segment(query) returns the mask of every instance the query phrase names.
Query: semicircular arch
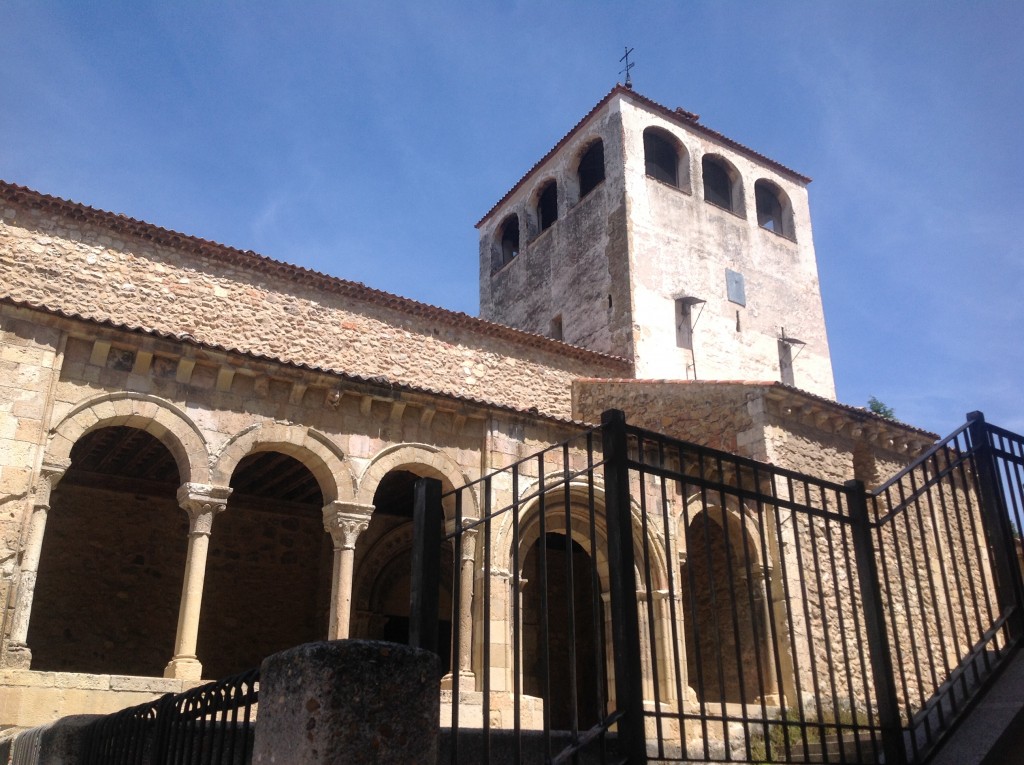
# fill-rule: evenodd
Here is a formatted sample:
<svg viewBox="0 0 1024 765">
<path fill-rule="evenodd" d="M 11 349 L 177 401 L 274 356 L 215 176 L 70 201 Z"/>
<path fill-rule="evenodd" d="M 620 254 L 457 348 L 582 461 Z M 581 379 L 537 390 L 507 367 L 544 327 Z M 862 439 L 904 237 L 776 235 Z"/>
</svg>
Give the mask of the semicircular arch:
<svg viewBox="0 0 1024 765">
<path fill-rule="evenodd" d="M 294 458 L 308 468 L 319 484 L 325 505 L 337 500 L 350 501 L 354 498 L 354 481 L 344 454 L 327 436 L 311 428 L 274 422 L 261 424 L 234 435 L 216 457 L 212 471 L 213 480 L 220 485 L 229 485 L 232 474 L 244 457 L 260 452 L 277 451 Z"/>
<path fill-rule="evenodd" d="M 170 452 L 175 460 L 182 483 L 210 483 L 208 444 L 198 426 L 179 408 L 167 400 L 148 394 L 120 392 L 99 395 L 78 403 L 51 431 L 47 447 L 46 461 L 56 464 L 70 464 L 71 449 L 81 437 L 100 428 L 122 426 L 143 430 L 159 440 Z"/>
<path fill-rule="evenodd" d="M 379 484 L 387 474 L 396 470 L 404 470 L 422 477 L 436 478 L 442 482 L 443 491 L 449 491 L 467 485 L 470 481 L 453 458 L 440 449 L 426 444 L 404 443 L 387 447 L 375 455 L 358 480 L 356 502 L 372 504 Z M 471 506 L 463 509 L 463 517 L 477 517 L 477 499 L 474 491 L 470 490 L 468 494 Z M 453 514 L 452 502 L 445 502 L 445 516 L 451 518 Z"/>
</svg>

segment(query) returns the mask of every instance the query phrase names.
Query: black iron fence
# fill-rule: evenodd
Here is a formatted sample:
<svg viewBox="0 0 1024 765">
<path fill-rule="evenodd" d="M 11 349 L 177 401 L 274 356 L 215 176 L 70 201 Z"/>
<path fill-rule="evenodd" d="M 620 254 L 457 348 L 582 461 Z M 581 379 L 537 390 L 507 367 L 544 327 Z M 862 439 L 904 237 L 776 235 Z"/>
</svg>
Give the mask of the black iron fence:
<svg viewBox="0 0 1024 765">
<path fill-rule="evenodd" d="M 197 687 L 180 694 L 168 694 L 156 700 L 103 717 L 92 724 L 86 734 L 88 752 L 85 761 L 88 765 L 248 765 L 252 755 L 253 725 L 259 690 L 259 670 L 255 669 L 227 679 Z"/>
<path fill-rule="evenodd" d="M 609 413 L 602 427 L 523 459 L 446 495 L 420 493 L 417 514 L 434 513 L 424 529 L 438 529 L 443 511 L 454 552 L 452 673 L 442 694 L 442 724 L 451 727 L 444 762 L 854 762 L 919 763 L 926 759 L 1019 643 L 1022 591 L 1013 534 L 1024 522 L 1024 438 L 986 425 L 980 415 L 876 491 L 868 494 L 860 482 L 834 483 L 630 427 L 619 413 Z M 421 578 L 414 572 L 414 592 L 436 592 L 436 582 Z M 427 608 L 419 635 L 431 635 L 434 616 Z M 439 538 L 420 542 L 436 550 Z"/>
</svg>

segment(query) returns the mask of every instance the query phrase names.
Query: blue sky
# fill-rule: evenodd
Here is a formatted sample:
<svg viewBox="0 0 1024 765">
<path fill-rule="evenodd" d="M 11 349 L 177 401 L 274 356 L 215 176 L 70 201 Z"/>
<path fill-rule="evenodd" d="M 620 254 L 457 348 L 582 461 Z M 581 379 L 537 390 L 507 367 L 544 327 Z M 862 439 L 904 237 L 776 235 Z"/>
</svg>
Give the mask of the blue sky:
<svg viewBox="0 0 1024 765">
<path fill-rule="evenodd" d="M 982 409 L 990 421 L 1023 432 L 1024 324 L 1024 2 L 520 2 L 482 3 L 55 2 L 7 0 L 0 29 L 0 178 L 470 314 L 477 311 L 477 240 L 474 224 L 504 192 L 618 81 L 623 46 L 635 47 L 634 88 L 660 103 L 700 113 L 705 124 L 815 179 L 810 188 L 814 234 L 839 399 L 860 406 L 873 394 L 894 408 L 899 419 L 943 433 L 959 425 L 968 410 Z"/>
</svg>

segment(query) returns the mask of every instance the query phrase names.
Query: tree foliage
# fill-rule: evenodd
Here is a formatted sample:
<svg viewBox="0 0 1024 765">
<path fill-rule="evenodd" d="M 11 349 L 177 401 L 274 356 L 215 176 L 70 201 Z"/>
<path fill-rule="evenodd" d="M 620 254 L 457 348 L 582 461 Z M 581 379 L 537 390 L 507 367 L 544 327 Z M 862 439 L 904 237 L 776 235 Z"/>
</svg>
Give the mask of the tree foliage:
<svg viewBox="0 0 1024 765">
<path fill-rule="evenodd" d="M 878 399 L 874 396 L 870 396 L 868 400 L 868 409 L 873 413 L 890 420 L 895 419 L 895 413 L 893 409 Z"/>
</svg>

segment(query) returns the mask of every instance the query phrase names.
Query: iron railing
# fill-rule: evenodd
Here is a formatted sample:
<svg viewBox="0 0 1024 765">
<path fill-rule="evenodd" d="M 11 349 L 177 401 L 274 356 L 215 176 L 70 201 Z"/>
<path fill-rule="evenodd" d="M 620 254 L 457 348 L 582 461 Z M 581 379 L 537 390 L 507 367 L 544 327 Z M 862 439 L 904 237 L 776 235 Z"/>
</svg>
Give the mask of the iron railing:
<svg viewBox="0 0 1024 765">
<path fill-rule="evenodd" d="M 253 726 L 259 690 L 259 669 L 254 669 L 230 678 L 200 686 L 180 694 L 168 694 L 156 700 L 103 717 L 92 724 L 87 734 L 88 748 L 86 765 L 249 765 L 252 754 Z"/>
<path fill-rule="evenodd" d="M 554 762 L 848 762 L 923 763 L 1019 644 L 1024 598 L 1013 533 L 1024 525 L 1024 438 L 986 425 L 980 415 L 877 490 L 868 494 L 859 481 L 838 484 L 631 427 L 619 413 L 609 413 L 602 425 L 435 499 L 420 492 L 415 514 L 434 513 L 422 528 L 438 530 L 443 511 L 454 552 L 452 673 L 442 699 L 442 724 L 451 728 L 443 759 L 458 764 L 471 746 L 475 761 Z M 414 572 L 413 593 L 436 591 L 436 567 Z M 418 633 L 432 634 L 429 607 Z M 436 550 L 440 537 L 423 542 Z M 480 632 L 467 640 L 470 623 Z"/>
</svg>

